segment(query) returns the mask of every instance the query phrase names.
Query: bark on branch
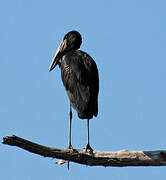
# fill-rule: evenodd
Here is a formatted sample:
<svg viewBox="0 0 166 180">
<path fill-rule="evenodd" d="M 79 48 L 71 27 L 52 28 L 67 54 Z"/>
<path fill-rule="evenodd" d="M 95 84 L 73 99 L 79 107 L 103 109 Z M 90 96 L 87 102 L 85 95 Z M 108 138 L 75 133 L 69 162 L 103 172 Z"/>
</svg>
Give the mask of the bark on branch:
<svg viewBox="0 0 166 180">
<path fill-rule="evenodd" d="M 19 147 L 33 153 L 38 154 L 45 157 L 49 157 L 66 160 L 69 161 L 86 165 L 95 166 L 120 166 L 118 167 L 127 166 L 165 166 L 166 164 L 166 151 L 136 151 L 124 150 L 113 152 L 104 152 L 95 150 L 86 152 L 85 149 L 60 149 L 53 147 L 49 147 L 38 144 L 32 142 L 13 135 L 14 136 L 7 136 L 3 138 L 3 142 L 1 143 L 5 144 Z"/>
</svg>

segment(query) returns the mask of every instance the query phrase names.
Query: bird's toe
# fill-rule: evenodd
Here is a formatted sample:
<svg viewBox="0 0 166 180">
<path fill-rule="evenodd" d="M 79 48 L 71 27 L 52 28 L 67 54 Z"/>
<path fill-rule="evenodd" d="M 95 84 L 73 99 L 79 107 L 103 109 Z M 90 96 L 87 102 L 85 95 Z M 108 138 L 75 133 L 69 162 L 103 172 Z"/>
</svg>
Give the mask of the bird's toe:
<svg viewBox="0 0 166 180">
<path fill-rule="evenodd" d="M 91 144 L 87 144 L 85 149 L 87 153 L 87 151 L 92 151 L 93 151 L 93 150 L 90 145 Z"/>
<path fill-rule="evenodd" d="M 73 149 L 72 145 L 70 145 L 66 148 L 69 149 Z"/>
</svg>

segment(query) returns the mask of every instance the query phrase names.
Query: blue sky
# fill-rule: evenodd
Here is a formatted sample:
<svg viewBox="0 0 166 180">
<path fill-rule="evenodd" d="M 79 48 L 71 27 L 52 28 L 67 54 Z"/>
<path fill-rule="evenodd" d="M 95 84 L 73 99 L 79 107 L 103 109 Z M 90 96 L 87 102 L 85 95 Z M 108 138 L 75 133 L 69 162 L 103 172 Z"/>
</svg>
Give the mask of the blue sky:
<svg viewBox="0 0 166 180">
<path fill-rule="evenodd" d="M 90 122 L 91 145 L 94 149 L 106 151 L 113 151 L 125 149 L 132 150 L 155 150 L 166 149 L 165 132 L 166 122 L 166 53 L 166 26 L 165 22 L 166 16 L 166 0 L 127 0 L 79 1 L 73 0 L 67 1 L 45 0 L 13 0 L 4 1 L 0 0 L 0 20 L 1 24 L 0 33 L 0 80 L 1 84 L 0 95 L 0 117 L 1 121 L 0 132 L 0 137 L 14 134 L 41 144 L 63 148 L 67 147 L 68 139 L 68 118 L 69 102 L 61 81 L 59 68 L 52 72 L 48 72 L 52 58 L 65 34 L 71 30 L 77 30 L 82 34 L 83 40 L 81 50 L 88 52 L 94 59 L 98 66 L 100 78 L 99 109 L 99 115 Z M 115 168 L 91 167 L 70 163 L 70 172 L 65 165 L 59 166 L 55 164 L 55 159 L 44 158 L 15 147 L 11 147 L 0 144 L 1 179 L 5 180 L 58 179 L 87 179 L 92 178 L 98 179 L 131 180 L 149 179 L 153 180 L 165 178 L 165 167 L 137 167 Z M 79 120 L 74 110 L 73 118 L 72 143 L 75 148 L 83 148 L 86 144 L 86 121 Z"/>
</svg>

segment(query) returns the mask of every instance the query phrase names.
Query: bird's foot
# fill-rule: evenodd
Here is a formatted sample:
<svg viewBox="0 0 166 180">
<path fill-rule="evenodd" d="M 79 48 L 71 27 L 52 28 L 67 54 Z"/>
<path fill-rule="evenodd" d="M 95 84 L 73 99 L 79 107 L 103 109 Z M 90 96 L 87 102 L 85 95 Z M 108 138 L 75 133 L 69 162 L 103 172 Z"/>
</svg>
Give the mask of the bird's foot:
<svg viewBox="0 0 166 180">
<path fill-rule="evenodd" d="M 73 150 L 73 148 L 70 142 L 67 148 L 68 149 Z M 69 162 L 71 161 L 67 160 L 66 159 L 67 163 L 67 167 L 69 171 Z"/>
<path fill-rule="evenodd" d="M 68 145 L 67 149 L 73 149 L 72 145 L 70 143 L 69 146 Z"/>
<path fill-rule="evenodd" d="M 86 146 L 85 151 L 86 149 L 86 153 L 88 151 L 92 152 L 93 150 L 90 145 L 89 142 Z"/>
</svg>

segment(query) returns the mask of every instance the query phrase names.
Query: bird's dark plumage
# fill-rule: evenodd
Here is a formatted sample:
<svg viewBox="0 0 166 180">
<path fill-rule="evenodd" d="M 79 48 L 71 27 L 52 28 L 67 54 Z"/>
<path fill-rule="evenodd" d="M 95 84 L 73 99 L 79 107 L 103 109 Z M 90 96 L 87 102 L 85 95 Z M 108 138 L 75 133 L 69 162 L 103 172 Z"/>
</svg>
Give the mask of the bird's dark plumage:
<svg viewBox="0 0 166 180">
<path fill-rule="evenodd" d="M 82 51 L 76 50 L 72 50 L 74 51 L 70 51 L 63 56 L 61 63 L 61 70 L 62 80 L 65 87 L 71 103 L 74 109 L 76 109 L 78 113 L 79 118 L 86 119 L 90 119 L 94 116 L 97 116 L 98 112 L 98 93 L 99 87 L 98 72 L 97 67 L 95 63 L 91 57 L 89 55 Z"/>
<path fill-rule="evenodd" d="M 70 101 L 70 111 L 69 116 L 70 114 L 69 129 L 69 143 L 68 148 L 70 149 L 72 148 L 71 141 L 71 128 L 72 116 L 71 105 L 78 113 L 78 117 L 82 119 L 87 119 L 87 135 L 88 139 L 86 149 L 92 150 L 89 140 L 89 119 L 91 119 L 98 114 L 98 101 L 99 81 L 98 70 L 95 61 L 86 53 L 80 50 L 78 50 L 82 42 L 82 39 L 80 33 L 76 31 L 71 31 L 66 34 L 55 55 L 51 64 L 49 72 L 57 66 L 58 64 L 61 69 L 61 77 Z M 68 167 L 69 169 L 69 162 Z"/>
<path fill-rule="evenodd" d="M 73 107 L 78 113 L 79 118 L 84 119 L 90 119 L 94 116 L 97 116 L 98 112 L 98 99 L 99 83 L 98 70 L 95 61 L 86 53 L 78 49 L 82 42 L 81 34 L 76 31 L 71 31 L 65 35 L 63 40 L 57 51 L 50 69 L 51 71 L 58 63 L 61 69 L 61 74 L 62 80 L 68 95 L 70 102 Z"/>
</svg>

